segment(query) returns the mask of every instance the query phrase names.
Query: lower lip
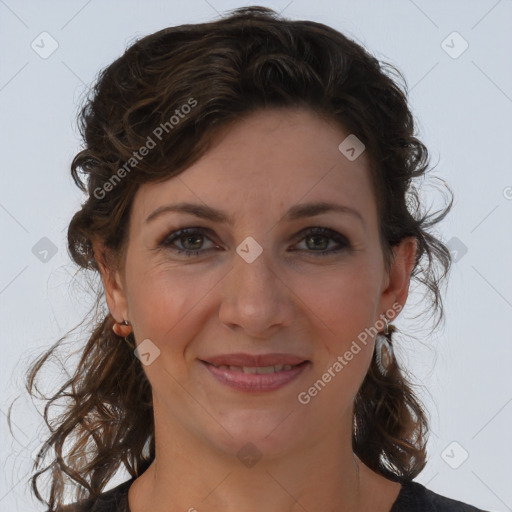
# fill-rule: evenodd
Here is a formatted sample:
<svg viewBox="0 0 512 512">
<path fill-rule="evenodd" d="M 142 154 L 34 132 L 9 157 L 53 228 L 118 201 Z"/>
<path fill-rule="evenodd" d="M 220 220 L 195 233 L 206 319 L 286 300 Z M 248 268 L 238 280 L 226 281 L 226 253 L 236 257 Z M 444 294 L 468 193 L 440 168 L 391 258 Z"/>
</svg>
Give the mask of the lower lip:
<svg viewBox="0 0 512 512">
<path fill-rule="evenodd" d="M 264 374 L 247 374 L 236 370 L 222 369 L 201 360 L 202 363 L 217 380 L 235 389 L 248 392 L 265 392 L 277 390 L 294 380 L 310 365 L 308 360 L 288 370 L 282 370 L 277 372 Z"/>
</svg>

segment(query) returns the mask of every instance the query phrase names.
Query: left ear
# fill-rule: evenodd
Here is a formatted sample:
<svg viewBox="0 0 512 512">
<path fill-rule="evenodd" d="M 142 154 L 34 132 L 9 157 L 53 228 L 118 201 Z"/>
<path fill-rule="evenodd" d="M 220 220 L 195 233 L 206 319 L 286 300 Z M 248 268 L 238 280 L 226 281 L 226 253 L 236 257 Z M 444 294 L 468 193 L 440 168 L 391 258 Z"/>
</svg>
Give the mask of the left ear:
<svg viewBox="0 0 512 512">
<path fill-rule="evenodd" d="M 380 306 L 378 313 L 381 314 L 390 309 L 393 305 L 400 304 L 400 309 L 405 305 L 408 295 L 411 273 L 413 269 L 415 261 L 417 246 L 417 242 L 415 237 L 407 237 L 401 241 L 398 245 L 393 248 L 393 258 L 388 275 L 387 284 L 381 295 Z"/>
</svg>

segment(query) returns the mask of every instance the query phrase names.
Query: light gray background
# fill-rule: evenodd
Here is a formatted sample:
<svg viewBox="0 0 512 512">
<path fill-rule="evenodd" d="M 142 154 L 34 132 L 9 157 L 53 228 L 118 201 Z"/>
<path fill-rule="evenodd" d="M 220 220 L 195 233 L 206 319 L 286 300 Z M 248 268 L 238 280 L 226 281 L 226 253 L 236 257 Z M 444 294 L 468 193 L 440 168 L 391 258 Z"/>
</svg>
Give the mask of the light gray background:
<svg viewBox="0 0 512 512">
<path fill-rule="evenodd" d="M 455 195 L 455 207 L 437 233 L 458 252 L 446 296 L 446 323 L 435 334 L 406 320 L 415 312 L 412 306 L 397 323 L 401 329 L 414 333 L 419 340 L 400 338 L 398 355 L 414 376 L 432 418 L 428 464 L 417 480 L 435 491 L 491 511 L 512 510 L 512 428 L 512 340 L 510 322 L 512 311 L 512 275 L 510 271 L 512 195 L 511 151 L 512 141 L 512 4 L 510 0 L 453 1 L 397 0 L 393 1 L 287 0 L 261 3 L 291 18 L 309 19 L 330 25 L 366 46 L 377 57 L 397 65 L 406 76 L 410 90 L 410 103 L 418 122 L 419 135 L 431 151 L 435 174 L 448 182 Z M 156 1 L 32 1 L 0 0 L 0 63 L 1 153 L 0 223 L 2 230 L 0 289 L 0 341 L 2 364 L 0 375 L 0 511 L 35 511 L 44 509 L 30 494 L 27 482 L 32 454 L 41 441 L 42 421 L 24 395 L 14 403 L 14 440 L 9 433 L 5 416 L 10 402 L 21 393 L 27 362 L 82 320 L 90 301 L 83 284 L 71 282 L 75 270 L 66 252 L 66 226 L 83 198 L 70 179 L 69 165 L 80 144 L 75 125 L 76 105 L 100 69 L 118 57 L 133 39 L 167 26 L 211 20 L 227 10 L 252 3 L 222 0 Z M 44 30 L 59 44 L 57 50 L 45 60 L 30 47 L 33 41 L 39 44 Z M 32 251 L 44 236 L 56 245 L 57 253 L 43 262 Z M 428 183 L 424 186 L 426 202 L 437 204 L 440 195 Z M 58 382 L 58 375 L 48 375 L 49 386 Z M 470 47 L 454 59 L 466 40 Z"/>
</svg>

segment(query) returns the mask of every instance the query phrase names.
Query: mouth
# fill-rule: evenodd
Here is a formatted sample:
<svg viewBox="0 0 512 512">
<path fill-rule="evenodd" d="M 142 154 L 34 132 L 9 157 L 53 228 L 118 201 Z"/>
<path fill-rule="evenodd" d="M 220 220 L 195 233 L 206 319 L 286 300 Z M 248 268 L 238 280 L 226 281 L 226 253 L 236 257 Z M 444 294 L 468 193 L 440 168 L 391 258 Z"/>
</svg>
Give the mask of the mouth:
<svg viewBox="0 0 512 512">
<path fill-rule="evenodd" d="M 247 392 L 266 392 L 276 390 L 290 383 L 298 378 L 312 363 L 308 360 L 302 360 L 293 364 L 289 363 L 268 364 L 264 366 L 251 365 L 223 364 L 215 364 L 210 361 L 199 360 L 202 364 L 215 379 L 223 384 L 228 386 L 235 390 Z"/>
<path fill-rule="evenodd" d="M 280 353 L 254 354 L 242 353 L 233 353 L 229 354 L 222 354 L 203 358 L 204 362 L 209 363 L 217 367 L 226 366 L 231 366 L 243 368 L 263 368 L 274 367 L 295 366 L 308 360 L 305 358 L 290 354 Z"/>
<path fill-rule="evenodd" d="M 214 365 L 203 360 L 206 364 L 210 364 L 215 367 L 220 369 L 233 371 L 237 372 L 241 372 L 245 374 L 268 374 L 291 370 L 303 364 L 307 363 L 307 361 L 294 365 L 283 365 L 257 366 L 246 366 L 224 365 Z"/>
</svg>

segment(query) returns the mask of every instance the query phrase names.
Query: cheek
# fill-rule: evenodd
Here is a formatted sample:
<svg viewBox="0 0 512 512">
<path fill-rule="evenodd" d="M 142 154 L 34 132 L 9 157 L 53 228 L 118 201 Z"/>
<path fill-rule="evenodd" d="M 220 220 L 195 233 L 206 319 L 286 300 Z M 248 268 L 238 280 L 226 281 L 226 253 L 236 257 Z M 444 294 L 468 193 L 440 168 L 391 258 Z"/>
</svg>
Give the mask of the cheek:
<svg viewBox="0 0 512 512">
<path fill-rule="evenodd" d="M 298 287 L 308 292 L 301 294 L 305 305 L 302 314 L 307 316 L 315 327 L 317 341 L 321 346 L 317 352 L 318 371 L 317 375 L 328 388 L 320 401 L 336 403 L 342 406 L 355 396 L 368 370 L 373 354 L 373 343 L 370 328 L 376 320 L 379 293 L 378 268 L 366 262 L 355 265 L 349 265 L 332 272 L 317 273 L 313 285 L 310 278 L 303 277 Z"/>
<path fill-rule="evenodd" d="M 295 291 L 304 305 L 304 313 L 309 315 L 310 320 L 316 318 L 323 330 L 336 340 L 346 340 L 351 337 L 357 336 L 361 331 L 373 324 L 379 300 L 379 277 L 372 266 L 365 264 L 341 266 L 331 271 L 302 276 L 296 280 L 294 287 Z"/>
<path fill-rule="evenodd" d="M 307 296 L 304 301 L 310 309 L 303 311 L 316 326 L 317 332 L 316 340 L 319 345 L 317 353 L 317 371 L 309 389 L 304 390 L 303 400 L 315 400 L 316 408 L 332 408 L 333 421 L 337 415 L 342 414 L 355 397 L 367 373 L 373 354 L 372 332 L 368 329 L 374 324 L 377 304 L 378 288 L 374 277 L 371 271 L 364 272 L 362 268 L 357 272 L 347 268 L 346 272 L 337 272 L 316 281 L 314 287 L 309 286 Z"/>
<path fill-rule="evenodd" d="M 188 268 L 171 268 L 161 265 L 151 268 L 144 272 L 136 272 L 134 264 L 128 293 L 129 307 L 133 323 L 136 327 L 135 335 L 138 342 L 148 338 L 156 344 L 162 352 L 183 352 L 186 344 L 201 326 L 196 317 L 201 310 L 201 304 L 212 290 L 221 277 L 202 272 L 199 279 L 197 272 L 192 265 Z"/>
</svg>

